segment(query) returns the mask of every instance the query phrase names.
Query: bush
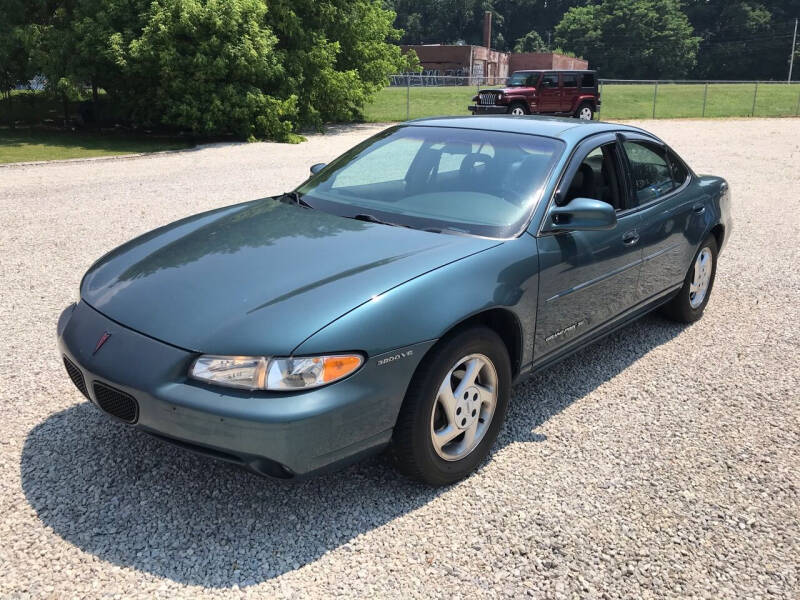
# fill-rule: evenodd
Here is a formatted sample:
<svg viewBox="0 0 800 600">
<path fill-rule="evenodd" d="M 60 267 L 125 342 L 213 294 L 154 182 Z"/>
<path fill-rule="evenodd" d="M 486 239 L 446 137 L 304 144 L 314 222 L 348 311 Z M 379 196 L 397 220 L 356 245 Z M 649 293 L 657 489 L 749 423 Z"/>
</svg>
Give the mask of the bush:
<svg viewBox="0 0 800 600">
<path fill-rule="evenodd" d="M 230 133 L 240 138 L 296 139 L 292 133 L 302 126 L 320 127 L 323 122 L 359 119 L 366 103 L 387 83 L 388 75 L 402 69 L 405 62 L 398 47 L 387 43 L 401 33 L 391 27 L 395 14 L 383 8 L 382 0 L 81 0 L 0 0 L 0 13 L 13 14 L 15 21 L 0 30 L 15 28 L 27 32 L 27 55 L 36 71 L 46 76 L 49 90 L 62 104 L 67 114 L 71 102 L 90 96 L 100 111 L 99 91 L 104 89 L 117 114 L 127 114 L 129 121 L 150 127 L 179 128 L 205 137 Z M 0 58 L 12 54 L 0 44 Z"/>
<path fill-rule="evenodd" d="M 146 25 L 139 37 L 130 43 L 130 61 L 126 78 L 130 88 L 137 91 L 130 98 L 134 115 L 144 122 L 161 123 L 189 130 L 200 135 L 210 135 L 229 132 L 241 138 L 264 137 L 287 140 L 297 117 L 296 96 L 289 94 L 280 99 L 269 92 L 278 88 L 284 73 L 279 54 L 275 50 L 277 38 L 266 24 L 266 4 L 258 0 L 159 0 L 151 5 Z"/>
</svg>

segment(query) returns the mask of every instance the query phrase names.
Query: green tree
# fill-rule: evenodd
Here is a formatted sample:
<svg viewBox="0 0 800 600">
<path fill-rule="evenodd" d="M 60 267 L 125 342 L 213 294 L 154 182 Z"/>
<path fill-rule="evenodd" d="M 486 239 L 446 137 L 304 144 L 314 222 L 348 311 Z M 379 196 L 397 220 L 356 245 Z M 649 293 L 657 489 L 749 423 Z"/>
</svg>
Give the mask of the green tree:
<svg viewBox="0 0 800 600">
<path fill-rule="evenodd" d="M 388 76 L 403 69 L 404 61 L 399 47 L 386 41 L 399 39 L 400 32 L 393 28 L 394 13 L 384 10 L 380 0 L 276 0 L 271 4 L 269 22 L 280 41 L 277 46 L 285 73 L 279 88 L 282 97 L 295 93 L 300 123 L 317 127 L 326 121 L 342 121 L 361 117 L 363 108 L 367 101 L 388 82 Z"/>
<path fill-rule="evenodd" d="M 357 119 L 369 98 L 388 82 L 388 75 L 404 68 L 417 68 L 414 57 L 404 57 L 397 45 L 389 43 L 401 34 L 392 25 L 395 15 L 378 0 L 99 0 L 0 0 L 10 5 L 13 1 L 23 7 L 34 70 L 47 76 L 48 89 L 63 101 L 66 120 L 70 102 L 90 95 L 97 102 L 101 89 L 132 123 L 177 128 L 201 135 L 232 133 L 242 138 L 261 137 L 292 139 L 292 132 L 304 125 L 320 126 L 324 121 Z"/>
<path fill-rule="evenodd" d="M 16 86 L 25 83 L 31 79 L 35 73 L 32 68 L 25 24 L 25 6 L 23 0 L 0 0 L 0 15 L 5 16 L 0 22 L 0 97 L 5 97 L 8 110 L 8 120 L 10 127 L 14 127 L 13 97 L 11 93 Z"/>
<path fill-rule="evenodd" d="M 78 75 L 80 58 L 76 49 L 77 43 L 76 33 L 71 26 L 75 16 L 76 0 L 49 1 L 45 0 L 31 0 L 26 7 L 26 27 L 30 49 L 31 64 L 36 71 L 45 75 L 47 89 L 62 102 L 65 126 L 69 118 L 69 103 L 81 97 L 82 83 Z"/>
<path fill-rule="evenodd" d="M 268 137 L 285 140 L 289 138 L 296 113 L 296 97 L 288 94 L 282 99 L 268 92 L 278 88 L 285 73 L 280 54 L 276 52 L 277 38 L 266 22 L 266 4 L 259 0 L 155 0 L 148 11 L 146 27 L 130 43 L 129 63 L 124 70 L 128 99 L 136 118 L 147 123 L 160 123 L 189 130 L 202 136 L 230 132 L 241 138 Z"/>
<path fill-rule="evenodd" d="M 503 15 L 494 10 L 493 0 L 387 0 L 386 5 L 398 15 L 394 25 L 404 31 L 401 40 L 408 44 L 429 43 L 454 43 L 460 40 L 479 45 L 483 43 L 482 34 L 483 13 L 488 9 L 494 12 L 494 39 L 504 45 L 504 40 L 509 38 L 503 30 Z"/>
<path fill-rule="evenodd" d="M 534 29 L 525 35 L 517 40 L 514 47 L 514 52 L 518 53 L 533 52 L 547 52 L 547 45 L 539 34 Z"/>
<path fill-rule="evenodd" d="M 601 70 L 604 77 L 619 78 L 644 78 L 651 79 L 683 77 L 695 66 L 700 38 L 694 35 L 692 27 L 681 8 L 679 0 L 604 0 L 598 4 L 575 7 L 567 11 L 555 30 L 555 44 L 588 59 L 591 65 Z"/>
<path fill-rule="evenodd" d="M 702 38 L 695 76 L 701 78 L 748 80 L 753 79 L 784 79 L 787 73 L 794 17 L 800 15 L 800 0 L 687 0 L 685 10 L 695 29 Z"/>
</svg>

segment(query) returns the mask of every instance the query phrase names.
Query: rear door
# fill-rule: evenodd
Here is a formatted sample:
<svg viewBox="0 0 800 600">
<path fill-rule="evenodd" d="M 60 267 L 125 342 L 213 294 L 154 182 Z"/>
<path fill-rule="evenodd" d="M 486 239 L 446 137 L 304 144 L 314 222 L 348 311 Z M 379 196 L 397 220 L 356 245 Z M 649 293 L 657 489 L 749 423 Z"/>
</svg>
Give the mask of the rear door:
<svg viewBox="0 0 800 600">
<path fill-rule="evenodd" d="M 625 199 L 626 186 L 621 150 L 614 134 L 603 134 L 591 138 L 579 146 L 559 185 L 558 204 L 565 205 L 575 197 L 590 197 L 610 203 L 617 211 L 618 223 L 612 230 L 547 233 L 549 209 L 537 238 L 540 267 L 540 281 L 533 360 L 538 361 L 563 349 L 578 338 L 596 329 L 634 306 L 640 299 L 638 287 L 642 257 L 638 231 L 641 219 L 639 212 L 626 210 Z"/>
<path fill-rule="evenodd" d="M 641 284 L 643 299 L 653 297 L 670 288 L 682 283 L 694 254 L 706 229 L 705 201 L 703 191 L 692 184 L 693 174 L 670 149 L 650 138 L 626 133 L 622 144 L 631 176 L 630 203 L 641 216 L 641 242 L 643 250 L 643 268 Z"/>
<path fill-rule="evenodd" d="M 570 73 L 561 73 L 561 92 L 562 90 L 560 109 L 561 112 L 570 113 L 576 108 L 577 99 L 580 94 L 579 83 L 579 78 L 578 74 Z"/>
<path fill-rule="evenodd" d="M 561 108 L 561 89 L 559 85 L 559 77 L 558 73 L 544 73 L 540 80 L 538 88 L 538 94 L 539 100 L 538 104 L 540 112 L 560 112 Z"/>
</svg>

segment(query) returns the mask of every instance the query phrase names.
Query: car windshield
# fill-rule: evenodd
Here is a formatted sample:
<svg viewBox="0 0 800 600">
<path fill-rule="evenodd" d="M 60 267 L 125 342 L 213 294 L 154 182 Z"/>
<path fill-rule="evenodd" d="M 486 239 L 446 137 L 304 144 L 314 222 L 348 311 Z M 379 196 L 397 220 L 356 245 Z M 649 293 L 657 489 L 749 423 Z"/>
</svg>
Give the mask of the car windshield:
<svg viewBox="0 0 800 600">
<path fill-rule="evenodd" d="M 518 234 L 529 218 L 551 170 L 564 147 L 564 143 L 556 139 L 532 135 L 481 130 L 420 126 L 396 126 L 376 135 L 342 155 L 297 189 L 302 199 L 313 208 L 348 217 L 422 229 L 503 238 Z"/>
<path fill-rule="evenodd" d="M 535 86 L 539 73 L 521 72 L 515 72 L 507 79 L 507 87 L 516 87 Z"/>
</svg>

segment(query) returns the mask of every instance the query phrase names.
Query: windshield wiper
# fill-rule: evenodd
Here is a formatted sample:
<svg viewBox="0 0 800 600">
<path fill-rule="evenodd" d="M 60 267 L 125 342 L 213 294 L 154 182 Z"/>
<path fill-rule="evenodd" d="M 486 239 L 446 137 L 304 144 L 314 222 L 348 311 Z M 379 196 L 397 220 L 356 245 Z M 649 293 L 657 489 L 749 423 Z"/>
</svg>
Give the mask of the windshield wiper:
<svg viewBox="0 0 800 600">
<path fill-rule="evenodd" d="M 282 201 L 289 201 L 301 207 L 313 209 L 314 207 L 302 198 L 299 192 L 295 191 L 291 191 L 280 195 L 279 198 Z"/>
<path fill-rule="evenodd" d="M 432 227 L 426 228 L 419 228 L 408 225 L 386 221 L 378 218 L 373 215 L 364 213 L 359 213 L 349 218 L 357 220 L 373 223 L 381 224 L 390 226 L 407 228 L 433 233 L 442 233 L 449 232 L 451 230 Z"/>
<path fill-rule="evenodd" d="M 407 226 L 396 223 L 385 221 L 373 215 L 364 213 L 360 213 L 351 217 L 352 219 L 373 223 L 401 227 L 407 227 Z"/>
</svg>

